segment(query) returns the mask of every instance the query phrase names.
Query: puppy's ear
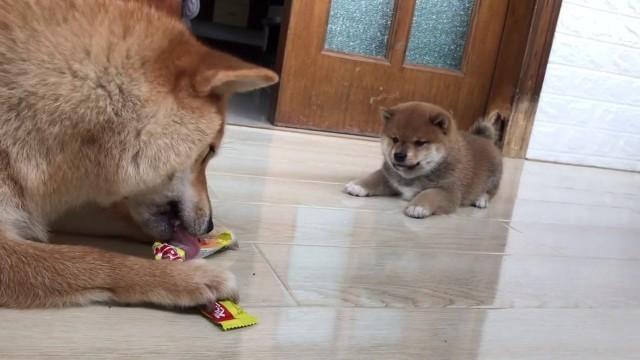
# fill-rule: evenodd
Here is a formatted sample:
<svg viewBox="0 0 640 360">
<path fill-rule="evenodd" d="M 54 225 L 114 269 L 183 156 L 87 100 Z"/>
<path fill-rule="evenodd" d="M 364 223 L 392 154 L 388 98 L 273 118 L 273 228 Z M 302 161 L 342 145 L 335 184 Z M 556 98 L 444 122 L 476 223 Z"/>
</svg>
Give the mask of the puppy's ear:
<svg viewBox="0 0 640 360">
<path fill-rule="evenodd" d="M 433 125 L 437 127 L 446 135 L 450 131 L 451 125 L 451 119 L 449 114 L 445 113 L 439 113 L 431 116 L 430 121 Z"/>
<path fill-rule="evenodd" d="M 388 122 L 394 115 L 394 110 L 390 108 L 380 107 L 379 110 L 380 116 L 384 123 Z"/>
<path fill-rule="evenodd" d="M 243 61 L 227 54 L 208 49 L 200 55 L 194 72 L 192 69 L 191 83 L 196 94 L 203 96 L 207 96 L 211 94 L 223 95 L 254 90 L 274 84 L 278 81 L 278 75 L 272 71 Z"/>
</svg>

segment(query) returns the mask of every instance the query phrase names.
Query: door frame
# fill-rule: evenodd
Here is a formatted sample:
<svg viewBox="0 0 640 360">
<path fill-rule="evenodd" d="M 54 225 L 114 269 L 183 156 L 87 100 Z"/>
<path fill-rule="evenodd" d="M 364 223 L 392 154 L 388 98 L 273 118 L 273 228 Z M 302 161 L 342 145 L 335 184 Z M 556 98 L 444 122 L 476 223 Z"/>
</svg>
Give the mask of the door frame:
<svg viewBox="0 0 640 360">
<path fill-rule="evenodd" d="M 492 87 L 486 109 L 487 114 L 498 111 L 502 120 L 502 148 L 504 156 L 514 158 L 525 158 L 546 71 L 560 11 L 562 0 L 510 0 Z"/>
<path fill-rule="evenodd" d="M 485 115 L 497 110 L 500 115 L 499 127 L 502 134 L 500 143 L 505 157 L 518 158 L 525 157 L 535 117 L 561 6 L 563 0 L 509 0 L 506 20 L 489 97 L 485 109 Z M 292 0 L 285 0 L 283 19 L 276 62 L 276 72 L 281 73 L 285 54 Z M 272 93 L 268 119 L 273 123 L 275 118 L 279 89 L 277 85 Z"/>
</svg>

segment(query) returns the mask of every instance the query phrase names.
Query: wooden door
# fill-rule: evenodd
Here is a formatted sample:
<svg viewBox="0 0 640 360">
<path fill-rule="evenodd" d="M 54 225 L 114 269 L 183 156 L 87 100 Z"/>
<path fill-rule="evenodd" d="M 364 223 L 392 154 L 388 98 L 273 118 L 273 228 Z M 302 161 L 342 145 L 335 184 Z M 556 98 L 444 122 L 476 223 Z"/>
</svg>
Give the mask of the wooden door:
<svg viewBox="0 0 640 360">
<path fill-rule="evenodd" d="M 292 0 L 288 31 L 275 119 L 275 125 L 358 134 L 378 134 L 380 127 L 378 108 L 415 100 L 435 103 L 451 111 L 462 128 L 467 128 L 479 117 L 484 115 L 493 77 L 509 0 Z"/>
</svg>

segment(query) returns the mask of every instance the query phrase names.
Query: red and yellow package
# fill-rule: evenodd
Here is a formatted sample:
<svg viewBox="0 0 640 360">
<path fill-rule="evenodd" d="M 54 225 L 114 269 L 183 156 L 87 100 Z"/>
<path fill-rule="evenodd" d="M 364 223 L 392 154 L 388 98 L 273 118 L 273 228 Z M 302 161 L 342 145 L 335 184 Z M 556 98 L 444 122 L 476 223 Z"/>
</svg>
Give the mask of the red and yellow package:
<svg viewBox="0 0 640 360">
<path fill-rule="evenodd" d="M 186 256 L 185 251 L 178 247 L 165 243 L 155 242 L 153 246 L 154 258 L 158 260 L 184 261 Z"/>
<path fill-rule="evenodd" d="M 230 301 L 217 301 L 212 304 L 201 309 L 202 314 L 204 315 L 216 324 L 221 326 L 224 331 L 258 324 L 258 320 L 244 311 L 240 306 Z"/>
</svg>

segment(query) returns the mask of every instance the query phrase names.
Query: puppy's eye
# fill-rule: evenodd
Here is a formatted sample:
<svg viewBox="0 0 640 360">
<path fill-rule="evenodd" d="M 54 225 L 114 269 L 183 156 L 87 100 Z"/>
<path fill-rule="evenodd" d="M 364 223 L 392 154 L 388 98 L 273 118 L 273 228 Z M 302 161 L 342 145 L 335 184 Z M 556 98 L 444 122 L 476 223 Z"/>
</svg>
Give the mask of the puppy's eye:
<svg viewBox="0 0 640 360">
<path fill-rule="evenodd" d="M 394 143 L 398 143 L 399 141 L 400 140 L 396 137 L 392 137 L 391 139 L 393 142 Z"/>
<path fill-rule="evenodd" d="M 418 147 L 420 147 L 426 144 L 428 144 L 428 141 L 418 140 L 413 143 Z"/>
</svg>

